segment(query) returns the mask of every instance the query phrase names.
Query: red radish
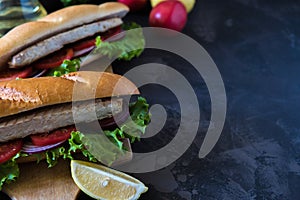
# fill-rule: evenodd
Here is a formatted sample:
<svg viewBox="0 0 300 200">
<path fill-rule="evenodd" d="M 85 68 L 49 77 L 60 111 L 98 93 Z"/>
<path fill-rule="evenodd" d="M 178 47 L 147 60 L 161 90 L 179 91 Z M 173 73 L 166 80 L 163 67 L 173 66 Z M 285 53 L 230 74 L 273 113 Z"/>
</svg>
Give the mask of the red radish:
<svg viewBox="0 0 300 200">
<path fill-rule="evenodd" d="M 170 1 L 165 1 L 161 2 L 153 8 L 150 14 L 149 20 L 150 26 L 156 27 L 160 27 L 172 29 L 177 31 L 181 31 L 184 27 L 187 21 L 187 13 L 186 9 L 183 4 L 179 1 L 173 0 L 168 0 Z"/>
<path fill-rule="evenodd" d="M 137 11 L 141 10 L 146 7 L 148 0 L 119 0 L 117 1 L 126 5 L 130 8 L 130 11 Z"/>
</svg>

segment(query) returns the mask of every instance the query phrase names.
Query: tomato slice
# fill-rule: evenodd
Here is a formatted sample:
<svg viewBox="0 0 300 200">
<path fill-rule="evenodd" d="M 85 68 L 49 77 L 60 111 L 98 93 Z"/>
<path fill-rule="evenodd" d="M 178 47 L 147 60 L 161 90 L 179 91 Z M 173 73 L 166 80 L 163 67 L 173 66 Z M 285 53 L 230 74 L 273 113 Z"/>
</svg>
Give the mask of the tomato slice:
<svg viewBox="0 0 300 200">
<path fill-rule="evenodd" d="M 32 73 L 32 67 L 26 67 L 23 69 L 8 69 L 4 71 L 1 71 L 0 76 L 0 81 L 4 81 L 13 80 L 17 78 L 25 78 L 29 77 Z"/>
<path fill-rule="evenodd" d="M 70 49 L 63 49 L 59 51 L 49 55 L 39 60 L 33 64 L 33 67 L 37 69 L 49 69 L 54 68 L 60 66 L 63 62 L 63 61 L 67 59 L 71 59 L 73 56 L 73 49 L 69 48 Z"/>
<path fill-rule="evenodd" d="M 76 44 L 72 45 L 72 49 L 76 52 L 76 51 L 80 51 L 84 49 L 91 48 L 89 47 L 94 47 L 95 45 L 96 39 L 94 38 L 90 38 L 92 39 L 89 39 L 75 43 Z"/>
<path fill-rule="evenodd" d="M 7 142 L 3 143 L 0 143 L 0 164 L 1 164 L 9 160 L 18 153 L 21 149 L 23 144 L 22 140 L 14 140 L 12 141 Z"/>
<path fill-rule="evenodd" d="M 113 28 L 109 30 L 103 34 L 101 35 L 101 39 L 104 41 L 110 37 L 111 37 L 121 32 L 122 30 L 121 26 L 120 26 Z"/>
<path fill-rule="evenodd" d="M 44 146 L 57 143 L 65 140 L 69 139 L 72 131 L 76 131 L 76 129 L 74 126 L 71 126 L 63 128 L 47 133 L 44 133 L 32 135 L 30 137 L 33 144 L 37 146 Z"/>
</svg>

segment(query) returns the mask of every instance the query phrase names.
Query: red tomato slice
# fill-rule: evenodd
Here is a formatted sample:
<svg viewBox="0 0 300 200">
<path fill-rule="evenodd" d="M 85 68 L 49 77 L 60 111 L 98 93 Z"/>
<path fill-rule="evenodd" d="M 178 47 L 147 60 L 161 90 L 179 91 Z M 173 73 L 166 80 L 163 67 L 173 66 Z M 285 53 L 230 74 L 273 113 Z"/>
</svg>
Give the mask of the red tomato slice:
<svg viewBox="0 0 300 200">
<path fill-rule="evenodd" d="M 65 140 L 69 139 L 72 131 L 76 131 L 76 129 L 74 126 L 71 126 L 63 128 L 50 132 L 51 133 L 44 133 L 32 135 L 30 137 L 32 141 L 33 144 L 37 146 L 44 146 L 57 143 Z"/>
<path fill-rule="evenodd" d="M 14 140 L 4 143 L 0 143 L 0 164 L 1 164 L 9 160 L 18 153 L 21 149 L 23 144 L 22 140 Z"/>
<path fill-rule="evenodd" d="M 67 59 L 71 59 L 73 56 L 73 49 L 69 48 L 71 49 L 63 49 L 59 51 L 49 55 L 39 60 L 33 64 L 33 67 L 37 69 L 49 69 L 54 68 L 60 66 L 63 62 L 63 61 Z"/>
<path fill-rule="evenodd" d="M 32 73 L 32 67 L 26 67 L 23 69 L 8 69 L 4 71 L 3 70 L 0 74 L 0 81 L 4 81 L 13 80 L 17 78 L 25 78 L 29 77 Z"/>
</svg>

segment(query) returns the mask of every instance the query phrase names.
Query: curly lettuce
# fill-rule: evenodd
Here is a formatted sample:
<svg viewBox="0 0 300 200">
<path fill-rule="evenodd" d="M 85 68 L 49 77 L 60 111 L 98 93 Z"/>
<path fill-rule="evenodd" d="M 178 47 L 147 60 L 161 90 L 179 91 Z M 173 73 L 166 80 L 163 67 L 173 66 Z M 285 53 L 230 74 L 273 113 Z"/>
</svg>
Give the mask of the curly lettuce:
<svg viewBox="0 0 300 200">
<path fill-rule="evenodd" d="M 59 77 L 65 74 L 78 71 L 80 68 L 80 59 L 74 59 L 72 60 L 64 60 L 64 62 L 58 67 L 53 69 L 48 72 L 47 76 L 50 76 Z"/>
<path fill-rule="evenodd" d="M 16 161 L 17 158 L 20 157 L 20 153 L 18 153 L 10 160 L 0 165 L 0 190 L 1 190 L 4 183 L 8 183 L 7 184 L 16 180 L 16 179 L 19 175 L 19 169 L 18 165 Z"/>
</svg>

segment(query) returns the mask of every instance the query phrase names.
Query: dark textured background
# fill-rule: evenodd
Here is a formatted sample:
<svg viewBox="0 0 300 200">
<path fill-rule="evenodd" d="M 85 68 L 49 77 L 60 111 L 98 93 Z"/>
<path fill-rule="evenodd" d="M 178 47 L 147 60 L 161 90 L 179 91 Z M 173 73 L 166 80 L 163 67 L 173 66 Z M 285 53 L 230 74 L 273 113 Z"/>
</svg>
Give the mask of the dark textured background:
<svg viewBox="0 0 300 200">
<path fill-rule="evenodd" d="M 228 101 L 228 109 L 226 123 L 220 139 L 213 151 L 204 159 L 199 159 L 197 155 L 202 142 L 203 135 L 209 122 L 210 110 L 210 100 L 205 85 L 200 78 L 194 76 L 192 67 L 174 55 L 148 50 L 139 58 L 127 63 L 115 63 L 114 67 L 118 65 L 124 65 L 123 69 L 115 68 L 116 72 L 122 73 L 138 64 L 150 62 L 157 62 L 171 66 L 190 76 L 190 80 L 195 86 L 200 98 L 200 105 L 202 113 L 201 124 L 197 138 L 185 154 L 173 164 L 162 170 L 152 173 L 135 175 L 149 186 L 149 191 L 141 196 L 141 199 L 157 200 L 176 199 L 196 200 L 201 199 L 209 200 L 218 199 L 230 200 L 241 199 L 270 199 L 274 200 L 299 199 L 300 193 L 300 113 L 300 82 L 299 77 L 300 71 L 300 3 L 296 0 L 222 0 L 198 0 L 193 11 L 189 15 L 188 23 L 183 32 L 198 41 L 209 53 L 217 65 L 225 83 Z M 162 88 L 150 88 L 142 89 L 144 95 L 149 99 L 150 103 L 167 102 L 169 97 Z M 164 139 L 169 140 L 172 135 L 173 129 L 179 118 L 177 105 L 170 104 L 167 108 L 170 113 Z M 124 21 L 135 21 L 144 26 L 148 26 L 148 14 L 146 10 L 144 13 L 130 13 Z M 55 1 L 41 1 L 50 12 L 61 6 Z M 88 199 L 83 194 L 77 199 Z M 134 145 L 138 149 L 146 148 L 140 145 Z"/>
</svg>

